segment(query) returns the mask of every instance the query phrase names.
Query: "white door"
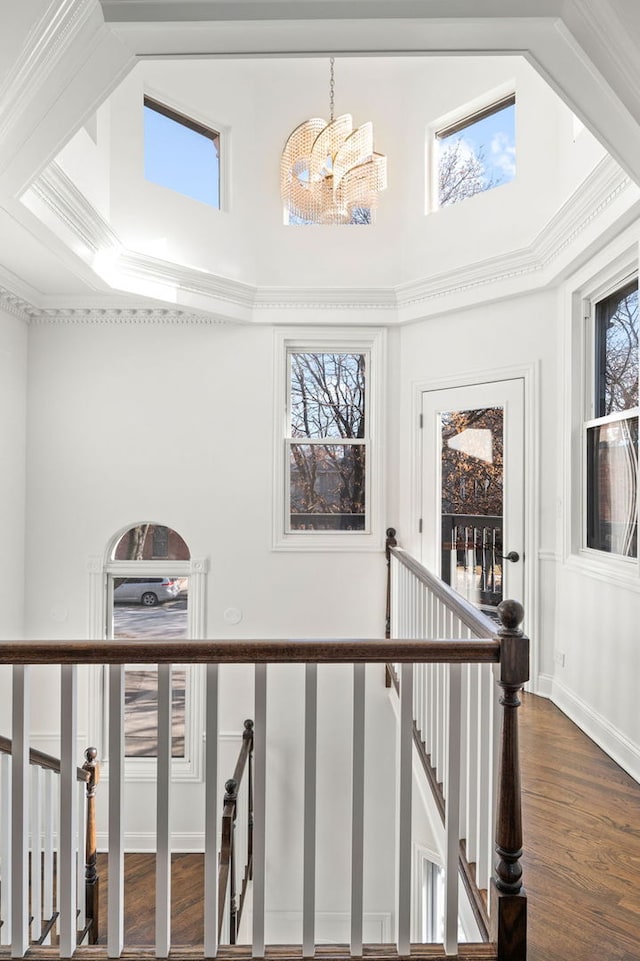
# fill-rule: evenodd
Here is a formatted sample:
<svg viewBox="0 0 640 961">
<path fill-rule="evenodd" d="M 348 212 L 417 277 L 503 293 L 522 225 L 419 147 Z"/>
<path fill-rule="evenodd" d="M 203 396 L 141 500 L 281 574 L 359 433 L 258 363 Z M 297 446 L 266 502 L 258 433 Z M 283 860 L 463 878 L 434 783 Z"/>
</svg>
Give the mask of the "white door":
<svg viewBox="0 0 640 961">
<path fill-rule="evenodd" d="M 470 601 L 490 613 L 504 597 L 524 601 L 524 381 L 515 379 L 461 387 L 425 391 L 422 395 L 422 562 Z"/>
</svg>

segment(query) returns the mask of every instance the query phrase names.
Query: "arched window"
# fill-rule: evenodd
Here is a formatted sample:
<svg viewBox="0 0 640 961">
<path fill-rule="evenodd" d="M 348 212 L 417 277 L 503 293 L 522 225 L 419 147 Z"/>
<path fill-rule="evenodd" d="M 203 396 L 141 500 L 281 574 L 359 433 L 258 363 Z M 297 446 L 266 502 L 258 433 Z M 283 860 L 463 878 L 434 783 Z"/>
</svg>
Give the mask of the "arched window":
<svg viewBox="0 0 640 961">
<path fill-rule="evenodd" d="M 194 560 L 187 544 L 180 534 L 169 526 L 145 520 L 123 528 L 109 541 L 104 562 L 90 564 L 94 588 L 95 636 L 115 639 L 160 638 L 185 639 L 202 637 L 204 633 L 204 578 L 207 566 L 205 560 Z M 157 665 L 128 665 L 125 670 L 125 751 L 130 776 L 151 777 L 153 773 L 148 763 L 157 757 Z M 172 674 L 172 747 L 174 773 L 189 778 L 198 777 L 201 763 L 201 682 L 198 667 L 190 665 L 175 665 Z M 106 671 L 102 686 L 106 695 Z M 103 587 L 98 588 L 98 569 Z"/>
</svg>

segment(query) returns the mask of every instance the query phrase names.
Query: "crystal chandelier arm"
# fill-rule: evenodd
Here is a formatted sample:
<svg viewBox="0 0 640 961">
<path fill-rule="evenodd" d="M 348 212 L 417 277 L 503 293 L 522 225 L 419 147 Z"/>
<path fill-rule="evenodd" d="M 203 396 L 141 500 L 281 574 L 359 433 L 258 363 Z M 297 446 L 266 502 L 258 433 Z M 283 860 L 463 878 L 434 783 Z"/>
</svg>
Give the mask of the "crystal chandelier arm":
<svg viewBox="0 0 640 961">
<path fill-rule="evenodd" d="M 333 167 L 333 188 L 335 194 L 343 177 L 350 169 L 371 159 L 373 152 L 373 128 L 371 123 L 367 122 L 358 128 L 348 137 L 335 155 Z"/>
<path fill-rule="evenodd" d="M 319 180 L 332 174 L 333 162 L 335 157 L 347 138 L 351 135 L 353 127 L 351 114 L 345 114 L 330 122 L 318 135 L 312 147 L 310 159 L 310 175 L 312 180 Z"/>
<path fill-rule="evenodd" d="M 338 188 L 335 199 L 337 205 L 352 212 L 354 208 L 365 208 L 372 209 L 378 206 L 378 192 L 386 188 L 387 184 L 387 177 L 386 156 L 379 154 L 374 154 L 372 158 L 364 163 L 353 167 L 345 173 Z"/>
</svg>

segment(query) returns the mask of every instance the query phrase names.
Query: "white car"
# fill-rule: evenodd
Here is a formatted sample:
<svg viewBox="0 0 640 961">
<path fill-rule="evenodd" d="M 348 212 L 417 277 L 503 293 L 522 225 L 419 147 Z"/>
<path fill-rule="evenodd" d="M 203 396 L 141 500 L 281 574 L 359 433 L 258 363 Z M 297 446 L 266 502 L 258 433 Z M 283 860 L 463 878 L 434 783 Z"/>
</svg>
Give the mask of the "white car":
<svg viewBox="0 0 640 961">
<path fill-rule="evenodd" d="M 158 577 L 156 578 L 125 578 L 114 588 L 113 599 L 115 604 L 124 604 L 139 603 L 145 606 L 153 607 L 160 603 L 175 599 L 181 590 L 177 579 L 168 577 Z"/>
</svg>

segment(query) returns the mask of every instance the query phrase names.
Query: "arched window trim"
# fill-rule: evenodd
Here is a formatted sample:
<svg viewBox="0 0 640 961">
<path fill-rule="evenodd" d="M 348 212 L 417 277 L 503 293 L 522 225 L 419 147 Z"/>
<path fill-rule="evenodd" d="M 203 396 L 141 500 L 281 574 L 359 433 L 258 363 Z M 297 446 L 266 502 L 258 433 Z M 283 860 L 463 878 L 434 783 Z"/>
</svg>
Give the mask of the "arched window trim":
<svg viewBox="0 0 640 961">
<path fill-rule="evenodd" d="M 208 571 L 208 558 L 191 556 L 190 560 L 114 560 L 112 556 L 119 539 L 136 523 L 123 526 L 109 541 L 103 555 L 93 556 L 88 559 L 89 591 L 89 617 L 88 634 L 90 639 L 103 640 L 106 634 L 107 614 L 110 609 L 109 576 L 139 576 L 161 573 L 189 577 L 189 638 L 204 639 L 206 627 L 206 579 Z M 204 704 L 205 670 L 202 665 L 189 665 L 187 669 L 186 715 L 188 719 L 185 747 L 185 758 L 175 758 L 172 763 L 172 778 L 177 781 L 201 781 L 203 776 Z M 102 761 L 102 776 L 108 781 L 108 751 L 107 672 L 103 665 L 89 668 L 89 694 L 91 730 L 95 733 L 99 755 Z M 155 780 L 157 761 L 153 758 L 126 758 L 126 779 L 134 781 Z"/>
</svg>

